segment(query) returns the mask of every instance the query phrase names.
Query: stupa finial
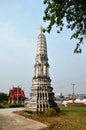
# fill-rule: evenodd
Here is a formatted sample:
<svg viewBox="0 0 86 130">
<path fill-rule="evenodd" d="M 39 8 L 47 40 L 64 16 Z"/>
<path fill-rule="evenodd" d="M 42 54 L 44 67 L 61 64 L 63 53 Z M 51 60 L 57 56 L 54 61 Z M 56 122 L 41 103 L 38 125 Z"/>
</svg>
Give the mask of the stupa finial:
<svg viewBox="0 0 86 130">
<path fill-rule="evenodd" d="M 41 25 L 40 29 L 40 33 L 44 32 L 43 31 L 43 27 Z"/>
</svg>

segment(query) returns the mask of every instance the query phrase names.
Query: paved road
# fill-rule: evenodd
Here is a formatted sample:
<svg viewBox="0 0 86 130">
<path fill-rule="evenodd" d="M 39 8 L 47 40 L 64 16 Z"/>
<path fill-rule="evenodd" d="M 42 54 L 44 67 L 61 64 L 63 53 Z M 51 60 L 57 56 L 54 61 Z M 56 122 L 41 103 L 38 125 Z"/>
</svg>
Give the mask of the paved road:
<svg viewBox="0 0 86 130">
<path fill-rule="evenodd" d="M 10 108 L 6 109 L 0 109 L 0 130 L 38 130 L 42 128 L 46 127 L 46 125 L 36 121 L 29 119 L 26 118 L 16 114 L 12 113 L 13 111 L 25 109 L 23 108 Z"/>
</svg>

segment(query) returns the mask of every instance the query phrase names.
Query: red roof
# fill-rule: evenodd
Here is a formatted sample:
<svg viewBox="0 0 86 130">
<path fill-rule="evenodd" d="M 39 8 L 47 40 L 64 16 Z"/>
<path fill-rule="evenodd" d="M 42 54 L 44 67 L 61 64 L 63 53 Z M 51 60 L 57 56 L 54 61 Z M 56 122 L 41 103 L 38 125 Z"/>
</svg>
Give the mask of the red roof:
<svg viewBox="0 0 86 130">
<path fill-rule="evenodd" d="M 8 99 L 11 98 L 18 98 L 16 97 L 20 98 L 25 99 L 25 95 L 23 90 L 19 87 L 13 87 L 9 92 Z"/>
</svg>

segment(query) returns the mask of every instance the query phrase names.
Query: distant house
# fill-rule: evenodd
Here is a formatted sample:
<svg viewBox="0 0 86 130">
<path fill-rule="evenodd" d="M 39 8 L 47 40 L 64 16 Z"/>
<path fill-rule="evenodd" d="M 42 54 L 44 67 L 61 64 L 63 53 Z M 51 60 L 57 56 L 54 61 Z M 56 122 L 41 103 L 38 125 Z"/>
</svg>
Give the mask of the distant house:
<svg viewBox="0 0 86 130">
<path fill-rule="evenodd" d="M 13 103 L 17 104 L 21 103 L 20 104 L 24 103 L 24 102 L 26 98 L 24 92 L 25 91 L 21 89 L 23 88 L 17 87 L 13 87 L 13 88 L 9 90 L 8 101 L 8 103 L 13 104 Z"/>
<path fill-rule="evenodd" d="M 68 100 L 73 98 L 73 94 L 69 94 L 66 96 L 66 100 L 67 98 Z"/>
</svg>

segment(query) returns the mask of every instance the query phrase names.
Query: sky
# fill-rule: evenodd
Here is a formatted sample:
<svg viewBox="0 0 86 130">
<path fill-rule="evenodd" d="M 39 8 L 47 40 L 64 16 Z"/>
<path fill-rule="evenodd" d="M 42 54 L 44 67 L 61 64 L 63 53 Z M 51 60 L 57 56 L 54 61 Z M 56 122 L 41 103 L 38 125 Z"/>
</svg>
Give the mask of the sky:
<svg viewBox="0 0 86 130">
<path fill-rule="evenodd" d="M 0 92 L 9 93 L 9 89 L 13 87 L 19 86 L 23 89 L 24 89 L 26 96 L 29 97 L 30 91 L 32 84 L 32 78 L 34 75 L 34 67 L 36 54 L 37 40 L 38 36 L 40 32 L 40 26 L 46 27 L 48 23 L 45 23 L 43 20 L 45 5 L 43 4 L 43 0 L 0 0 Z M 57 34 L 56 30 L 56 27 L 54 27 L 49 35 L 47 32 L 45 34 L 47 42 L 47 47 L 49 62 L 50 67 L 49 71 L 50 73 L 50 77 L 52 81 L 51 84 L 53 88 L 55 95 L 59 94 L 57 93 L 61 93 L 64 95 L 68 94 L 73 92 L 73 85 L 71 84 L 75 84 L 74 89 L 74 93 L 84 93 L 86 94 L 86 41 L 84 41 L 85 43 L 81 46 L 82 48 L 82 53 L 80 54 L 74 54 L 73 52 L 77 42 L 79 41 L 75 40 L 76 39 L 70 40 L 70 39 L 72 32 L 68 30 L 68 29 L 64 27 L 63 31 L 59 34 Z"/>
</svg>

